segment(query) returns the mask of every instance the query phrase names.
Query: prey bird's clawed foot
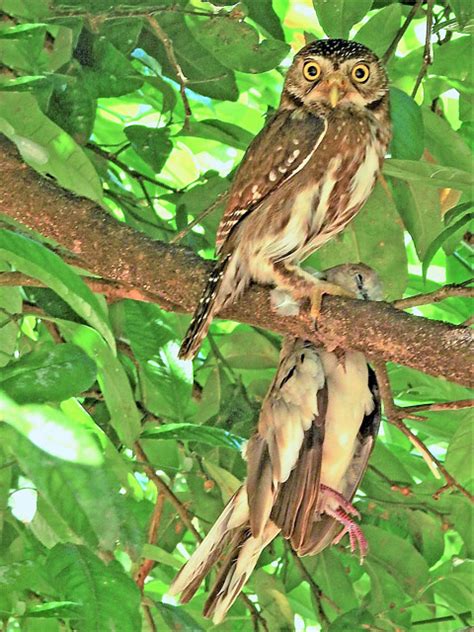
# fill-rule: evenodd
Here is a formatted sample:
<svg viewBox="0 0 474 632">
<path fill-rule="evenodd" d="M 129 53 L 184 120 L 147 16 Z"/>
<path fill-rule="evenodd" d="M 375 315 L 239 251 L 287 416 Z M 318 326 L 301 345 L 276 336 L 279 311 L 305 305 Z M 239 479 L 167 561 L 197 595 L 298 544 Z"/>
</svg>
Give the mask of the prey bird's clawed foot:
<svg viewBox="0 0 474 632">
<path fill-rule="evenodd" d="M 351 298 L 355 298 L 355 295 L 351 292 L 335 284 L 320 280 L 316 280 L 311 291 L 310 297 L 311 307 L 310 313 L 314 321 L 318 319 L 321 311 L 322 299 L 325 294 L 336 296 L 342 296 Z"/>
<path fill-rule="evenodd" d="M 351 552 L 355 552 L 358 547 L 360 554 L 360 563 L 362 563 L 368 552 L 368 544 L 360 526 L 342 509 L 341 508 L 334 510 L 330 509 L 325 512 L 343 525 L 343 529 L 334 539 L 332 543 L 334 545 L 339 543 L 346 533 L 349 535 Z"/>
<path fill-rule="evenodd" d="M 355 522 L 351 516 L 360 519 L 360 514 L 354 506 L 339 492 L 323 484 L 320 487 L 324 497 L 324 513 L 333 518 L 343 526 L 342 530 L 334 539 L 332 544 L 338 544 L 347 532 L 349 536 L 351 551 L 354 553 L 358 548 L 360 553 L 360 563 L 362 564 L 365 557 L 368 551 L 368 544 L 360 526 Z"/>
</svg>

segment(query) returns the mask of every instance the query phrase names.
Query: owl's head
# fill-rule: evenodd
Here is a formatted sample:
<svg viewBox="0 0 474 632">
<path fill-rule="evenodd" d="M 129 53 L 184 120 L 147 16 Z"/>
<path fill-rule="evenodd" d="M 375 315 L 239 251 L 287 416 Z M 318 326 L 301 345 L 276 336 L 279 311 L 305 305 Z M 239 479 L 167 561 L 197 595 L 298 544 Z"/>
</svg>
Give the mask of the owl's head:
<svg viewBox="0 0 474 632">
<path fill-rule="evenodd" d="M 287 74 L 282 97 L 297 105 L 304 105 L 310 108 L 320 105 L 333 109 L 349 105 L 373 108 L 386 97 L 388 90 L 388 78 L 379 58 L 369 49 L 361 44 L 340 39 L 329 39 L 312 42 L 298 52 Z"/>
</svg>

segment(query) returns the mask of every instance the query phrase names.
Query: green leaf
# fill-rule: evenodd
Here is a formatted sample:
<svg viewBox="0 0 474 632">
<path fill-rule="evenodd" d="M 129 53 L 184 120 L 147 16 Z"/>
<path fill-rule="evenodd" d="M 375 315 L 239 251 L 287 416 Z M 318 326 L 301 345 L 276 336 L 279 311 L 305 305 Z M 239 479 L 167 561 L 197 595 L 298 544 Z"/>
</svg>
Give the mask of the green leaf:
<svg viewBox="0 0 474 632">
<path fill-rule="evenodd" d="M 248 16 L 255 22 L 262 27 L 271 35 L 276 39 L 285 40 L 283 29 L 280 23 L 280 20 L 273 7 L 273 0 L 258 0 L 258 2 L 251 2 L 246 5 L 248 12 Z"/>
<path fill-rule="evenodd" d="M 455 14 L 459 24 L 461 28 L 467 25 L 474 16 L 474 8 L 473 3 L 469 0 L 451 0 L 450 5 Z"/>
<path fill-rule="evenodd" d="M 419 182 L 440 188 L 445 187 L 470 191 L 474 183 L 474 178 L 472 174 L 466 171 L 451 167 L 446 167 L 426 162 L 418 162 L 411 160 L 388 159 L 385 162 L 383 171 L 385 175 L 408 181 Z"/>
<path fill-rule="evenodd" d="M 218 447 L 224 447 L 239 451 L 244 443 L 244 439 L 227 431 L 222 428 L 198 425 L 190 423 L 168 423 L 155 428 L 148 427 L 142 434 L 142 438 L 153 439 L 174 439 L 182 441 L 194 441 Z"/>
<path fill-rule="evenodd" d="M 77 48 L 87 60 L 82 69 L 84 76 L 84 86 L 93 98 L 122 96 L 140 88 L 144 80 L 123 53 L 118 50 L 104 37 L 93 36 L 91 32 L 83 29 Z"/>
<path fill-rule="evenodd" d="M 0 368 L 8 363 L 12 357 L 16 347 L 18 331 L 16 322 L 11 318 L 9 318 L 9 314 L 16 314 L 21 312 L 22 304 L 22 295 L 19 287 L 0 287 Z M 0 262 L 0 271 L 6 271 L 10 267 Z"/>
<path fill-rule="evenodd" d="M 313 3 L 319 23 L 329 37 L 347 39 L 352 26 L 363 18 L 371 8 L 373 0 L 313 0 Z"/>
<path fill-rule="evenodd" d="M 402 225 L 393 201 L 381 185 L 377 184 L 368 201 L 356 217 L 343 232 L 341 236 L 330 241 L 307 260 L 307 265 L 321 270 L 350 261 L 355 262 L 363 262 L 375 269 L 380 276 L 384 287 L 384 292 L 388 299 L 393 299 L 402 295 L 407 283 L 406 255 Z"/>
<path fill-rule="evenodd" d="M 397 181 L 394 187 L 394 193 L 398 211 L 408 232 L 412 236 L 419 259 L 423 260 L 431 243 L 443 231 L 443 225 L 441 217 L 439 190 L 421 183 L 411 182 L 403 182 Z"/>
<path fill-rule="evenodd" d="M 60 459 L 86 465 L 96 466 L 103 463 L 103 457 L 97 439 L 89 429 L 69 418 L 60 411 L 49 406 L 35 405 L 27 405 L 19 406 L 0 391 L 0 419 L 14 428 L 40 449 Z"/>
<path fill-rule="evenodd" d="M 427 249 L 423 263 L 423 277 L 426 278 L 426 274 L 429 266 L 435 254 L 444 243 L 461 228 L 470 223 L 474 217 L 473 213 L 468 215 L 465 215 L 445 229 L 434 239 Z"/>
<path fill-rule="evenodd" d="M 126 127 L 124 131 L 132 146 L 139 156 L 144 159 L 156 173 L 159 173 L 163 167 L 171 151 L 173 146 L 169 138 L 169 132 L 167 128 L 153 128 L 140 125 L 132 125 Z"/>
<path fill-rule="evenodd" d="M 192 136 L 217 141 L 240 149 L 245 150 L 253 139 L 253 135 L 243 128 L 237 125 L 215 119 L 205 119 L 198 122 L 192 122 L 188 128 L 183 128 L 178 135 L 183 136 Z"/>
<path fill-rule="evenodd" d="M 71 344 L 60 344 L 52 347 L 34 351 L 0 369 L 0 388 L 19 403 L 34 402 L 60 401 L 79 394 L 89 388 L 94 382 L 96 378 L 96 364 L 78 347 Z"/>
<path fill-rule="evenodd" d="M 381 58 L 392 42 L 400 26 L 402 12 L 400 4 L 394 3 L 376 12 L 358 31 L 353 38 L 369 48 L 377 55 Z"/>
<path fill-rule="evenodd" d="M 31 94 L 23 92 L 0 92 L 0 131 L 16 144 L 25 162 L 44 175 L 53 176 L 61 186 L 80 196 L 84 196 L 101 203 L 102 197 L 102 186 L 95 170 L 84 152 L 71 137 L 43 114 L 34 98 Z"/>
<path fill-rule="evenodd" d="M 236 84 L 234 74 L 206 49 L 193 35 L 186 23 L 184 16 L 168 13 L 158 14 L 156 19 L 172 41 L 175 54 L 184 74 L 188 80 L 188 86 L 196 92 L 212 98 L 236 101 L 239 93 Z M 144 50 L 160 62 L 166 75 L 175 81 L 177 80 L 176 72 L 169 60 L 161 42 L 150 32 L 143 31 L 139 43 Z"/>
<path fill-rule="evenodd" d="M 267 39 L 259 42 L 259 36 L 256 30 L 246 22 L 230 19 L 226 20 L 206 19 L 202 20 L 194 20 L 191 27 L 192 32 L 195 37 L 211 54 L 219 59 L 227 68 L 243 72 L 254 73 L 264 72 L 275 68 L 289 52 L 289 46 L 279 40 Z M 238 47 L 234 44 L 239 41 Z"/>
<path fill-rule="evenodd" d="M 425 587 L 429 579 L 429 570 L 427 562 L 410 543 L 400 537 L 373 525 L 364 525 L 364 532 L 369 544 L 369 560 L 382 566 L 403 588 L 410 596 L 414 597 L 418 596 L 419 591 Z"/>
<path fill-rule="evenodd" d="M 96 331 L 88 327 L 64 321 L 59 323 L 60 331 L 69 340 L 83 349 L 96 362 L 98 371 L 98 381 L 110 414 L 110 423 L 123 443 L 130 448 L 141 433 L 141 417 L 136 405 L 131 387 L 124 368 L 120 362 Z"/>
<path fill-rule="evenodd" d="M 445 464 L 448 471 L 453 476 L 461 483 L 467 484 L 471 482 L 474 476 L 472 465 L 472 456 L 474 448 L 474 436 L 471 418 L 470 423 L 460 424 L 448 447 Z"/>
<path fill-rule="evenodd" d="M 209 475 L 217 484 L 222 494 L 223 500 L 226 503 L 237 490 L 241 486 L 241 482 L 229 471 L 215 464 L 209 459 L 203 459 L 203 464 L 205 469 Z"/>
<path fill-rule="evenodd" d="M 254 574 L 254 580 L 255 588 L 262 610 L 265 614 L 265 618 L 268 624 L 268 628 L 273 631 L 282 630 L 293 630 L 294 614 L 287 596 L 286 596 L 283 584 L 280 579 L 259 569 Z"/>
<path fill-rule="evenodd" d="M 34 445 L 15 430 L 4 425 L 0 425 L 0 431 L 2 439 L 13 454 L 22 472 L 33 482 L 46 509 L 44 516 L 52 530 L 62 539 L 77 542 L 84 542 L 93 547 L 99 546 L 105 550 L 111 550 L 115 545 L 127 523 L 133 524 L 132 517 L 122 515 L 119 507 L 120 497 L 118 493 L 120 485 L 111 472 L 102 467 L 71 463 L 49 455 Z"/>
<path fill-rule="evenodd" d="M 59 544 L 52 549 L 46 563 L 47 570 L 58 591 L 63 597 L 81 603 L 80 616 L 75 622 L 74 627 L 78 632 L 103 632 L 107 630 L 137 630 L 141 629 L 140 604 L 140 594 L 137 587 L 118 562 L 113 561 L 106 565 L 85 547 L 71 544 Z"/>
<path fill-rule="evenodd" d="M 446 226 L 449 226 L 462 217 L 463 217 L 468 213 L 474 208 L 474 202 L 472 201 L 459 204 L 452 208 L 444 215 L 443 219 Z"/>
<path fill-rule="evenodd" d="M 142 554 L 144 558 L 153 560 L 160 563 L 160 564 L 164 564 L 178 570 L 182 567 L 183 562 L 179 560 L 173 555 L 169 553 L 161 548 L 157 546 L 146 543 L 143 547 Z"/>
<path fill-rule="evenodd" d="M 394 158 L 406 160 L 418 160 L 422 155 L 424 148 L 424 131 L 422 113 L 420 108 L 413 99 L 404 92 L 394 87 L 390 88 L 390 105 L 393 129 L 393 135 L 389 151 L 390 155 Z"/>
<path fill-rule="evenodd" d="M 204 632 L 204 628 L 199 625 L 185 610 L 183 607 L 177 607 L 157 601 L 155 601 L 155 607 L 158 615 L 162 622 L 159 629 L 164 630 L 178 630 L 194 632 Z"/>
<path fill-rule="evenodd" d="M 62 261 L 60 257 L 37 242 L 4 229 L 0 229 L 0 258 L 6 260 L 19 271 L 40 280 L 53 290 L 80 316 L 100 333 L 108 343 L 111 348 L 115 350 L 115 341 L 108 322 L 108 318 L 95 295 L 74 271 Z"/>
<path fill-rule="evenodd" d="M 258 331 L 247 326 L 238 326 L 230 335 L 226 336 L 224 340 L 220 345 L 220 349 L 228 364 L 232 367 L 242 369 L 257 369 L 272 368 L 276 367 L 278 362 L 279 352 L 275 345 L 262 335 Z"/>
</svg>

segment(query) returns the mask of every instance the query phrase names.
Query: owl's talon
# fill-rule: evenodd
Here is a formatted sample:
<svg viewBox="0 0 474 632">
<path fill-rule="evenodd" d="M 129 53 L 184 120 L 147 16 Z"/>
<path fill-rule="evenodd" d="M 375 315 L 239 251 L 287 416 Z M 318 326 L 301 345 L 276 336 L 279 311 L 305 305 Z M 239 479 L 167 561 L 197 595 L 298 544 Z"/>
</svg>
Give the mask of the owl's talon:
<svg viewBox="0 0 474 632">
<path fill-rule="evenodd" d="M 317 321 L 321 313 L 322 299 L 325 294 L 336 296 L 340 296 L 352 298 L 356 298 L 355 294 L 337 285 L 325 281 L 317 280 L 316 285 L 311 292 L 310 299 L 311 304 L 310 313 L 313 320 Z"/>
</svg>

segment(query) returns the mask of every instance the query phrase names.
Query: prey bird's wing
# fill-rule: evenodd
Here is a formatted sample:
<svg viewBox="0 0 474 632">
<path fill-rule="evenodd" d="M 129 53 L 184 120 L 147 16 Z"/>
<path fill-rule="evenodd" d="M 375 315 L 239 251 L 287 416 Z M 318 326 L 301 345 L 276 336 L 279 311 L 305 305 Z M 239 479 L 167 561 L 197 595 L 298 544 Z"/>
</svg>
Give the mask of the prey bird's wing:
<svg viewBox="0 0 474 632">
<path fill-rule="evenodd" d="M 312 157 L 325 134 L 327 127 L 326 121 L 314 114 L 305 111 L 284 109 L 277 112 L 254 139 L 248 148 L 238 170 L 233 182 L 228 204 L 220 223 L 216 238 L 216 250 L 218 254 L 222 251 L 223 246 L 232 231 L 243 218 L 260 206 L 260 204 L 305 166 Z"/>
<path fill-rule="evenodd" d="M 363 418 L 358 435 L 354 454 L 345 476 L 344 487 L 341 492 L 345 499 L 351 502 L 359 486 L 367 468 L 369 459 L 374 447 L 380 424 L 381 416 L 381 407 L 379 391 L 374 371 L 369 366 L 369 386 L 374 402 L 374 409 Z M 323 513 L 321 519 L 313 523 L 312 529 L 298 547 L 294 547 L 299 555 L 316 555 L 332 543 L 337 534 L 341 529 L 341 524 L 333 518 Z"/>
<path fill-rule="evenodd" d="M 250 439 L 246 453 L 248 464 L 247 489 L 251 530 L 253 537 L 258 537 L 263 531 L 270 517 L 289 536 L 297 525 L 301 529 L 301 518 L 314 507 L 318 492 L 327 397 L 323 367 L 315 347 L 299 339 L 287 338 L 282 348 L 278 370 L 262 406 L 257 433 Z M 278 512 L 272 513 L 276 500 L 279 504 Z M 287 516 L 289 509 L 293 512 L 293 516 Z"/>
</svg>

